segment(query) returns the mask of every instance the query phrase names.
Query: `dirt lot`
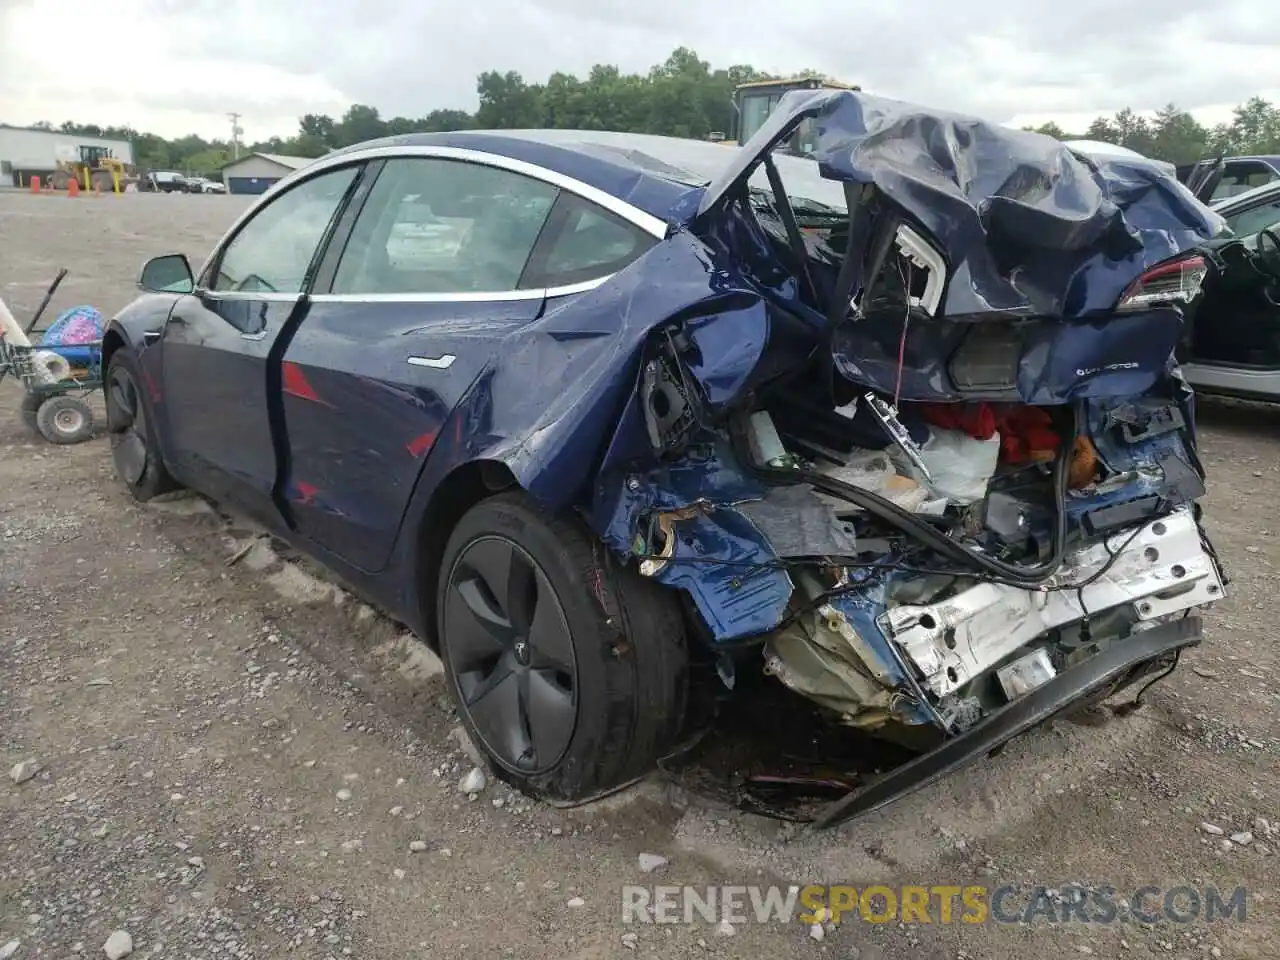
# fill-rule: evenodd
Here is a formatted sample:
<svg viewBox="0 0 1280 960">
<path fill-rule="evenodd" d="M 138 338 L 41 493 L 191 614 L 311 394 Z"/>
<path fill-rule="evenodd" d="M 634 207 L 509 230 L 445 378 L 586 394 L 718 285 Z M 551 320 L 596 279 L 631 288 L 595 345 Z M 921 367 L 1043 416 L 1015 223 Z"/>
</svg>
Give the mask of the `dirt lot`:
<svg viewBox="0 0 1280 960">
<path fill-rule="evenodd" d="M 1280 621 L 1280 412 L 1218 403 L 1203 412 L 1203 454 L 1212 473 L 1207 521 L 1234 581 L 1230 598 L 1207 615 L 1208 639 L 1134 716 L 1093 727 L 1061 723 L 1027 736 L 987 762 L 840 831 L 815 836 L 684 793 L 658 778 L 593 807 L 554 811 L 493 785 L 470 798 L 457 785 L 472 765 L 458 745 L 443 682 L 390 622 L 260 546 L 232 565 L 227 562 L 253 533 L 194 498 L 140 508 L 114 483 L 104 438 L 62 449 L 27 436 L 17 418 L 18 392 L 7 382 L 0 391 L 0 958 L 99 956 L 113 930 L 130 934 L 135 957 L 307 958 L 704 956 L 931 957 L 1275 957 L 1280 946 L 1280 723 L 1280 662 L 1272 626 Z M 870 924 L 851 916 L 816 940 L 802 924 L 623 925 L 623 884 L 809 883 L 1080 885 L 1249 888 L 1247 922 L 1190 923 Z M 201 258 L 244 204 L 239 197 L 149 196 L 67 199 L 0 191 L 0 292 L 20 318 L 29 315 L 59 265 L 72 269 L 54 308 L 90 302 L 109 312 L 126 302 L 145 256 L 178 249 Z M 18 785 L 8 769 L 34 759 L 41 772 Z M 646 876 L 637 865 L 642 852 L 670 861 Z"/>
</svg>

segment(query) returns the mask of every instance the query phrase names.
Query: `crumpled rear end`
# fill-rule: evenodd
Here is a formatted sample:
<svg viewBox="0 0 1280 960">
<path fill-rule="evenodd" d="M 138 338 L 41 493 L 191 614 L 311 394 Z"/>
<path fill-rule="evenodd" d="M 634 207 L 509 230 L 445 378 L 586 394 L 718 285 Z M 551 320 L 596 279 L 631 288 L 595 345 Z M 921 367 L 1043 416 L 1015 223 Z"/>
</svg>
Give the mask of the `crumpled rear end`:
<svg viewBox="0 0 1280 960">
<path fill-rule="evenodd" d="M 729 685 L 736 670 L 758 670 L 820 707 L 832 722 L 896 738 L 927 730 L 938 745 L 909 770 L 828 812 L 828 821 L 872 809 L 890 794 L 920 785 L 1074 703 L 1106 696 L 1168 666 L 1200 634 L 1192 610 L 1221 598 L 1227 582 L 1198 518 L 1205 474 L 1196 453 L 1193 403 L 1172 356 L 1205 269 L 1196 251 L 1222 224 L 1172 177 L 1137 163 L 1091 161 L 1042 136 L 855 93 L 791 93 L 723 177 L 706 187 L 695 217 L 616 279 L 599 308 L 620 318 L 615 332 L 557 330 L 554 311 L 523 334 L 526 349 L 555 346 L 598 406 L 552 399 L 510 459 L 520 480 L 552 507 L 579 501 L 605 545 L 687 599 L 693 628 Z M 809 117 L 818 121 L 817 153 L 811 161 L 775 155 L 771 147 Z M 589 489 L 550 488 L 568 458 L 591 465 Z"/>
</svg>

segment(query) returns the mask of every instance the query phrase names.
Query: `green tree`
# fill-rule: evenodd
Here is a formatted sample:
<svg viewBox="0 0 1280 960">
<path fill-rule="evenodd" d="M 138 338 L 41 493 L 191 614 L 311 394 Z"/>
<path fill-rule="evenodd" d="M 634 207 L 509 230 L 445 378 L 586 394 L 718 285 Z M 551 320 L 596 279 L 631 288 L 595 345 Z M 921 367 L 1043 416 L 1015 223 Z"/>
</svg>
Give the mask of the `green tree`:
<svg viewBox="0 0 1280 960">
<path fill-rule="evenodd" d="M 1100 117 L 1092 122 L 1085 132 L 1085 139 L 1099 141 L 1118 145 L 1121 141 L 1121 134 L 1114 124 L 1106 118 Z"/>
<path fill-rule="evenodd" d="M 1171 103 L 1156 113 L 1152 126 L 1152 155 L 1176 164 L 1193 163 L 1206 155 L 1209 149 L 1210 133 L 1189 114 Z"/>
<path fill-rule="evenodd" d="M 378 108 L 360 104 L 353 104 L 344 114 L 340 121 L 336 124 L 333 132 L 334 146 L 345 146 L 382 137 L 387 135 L 387 123 L 381 119 Z"/>
<path fill-rule="evenodd" d="M 300 135 L 312 137 L 325 144 L 333 144 L 335 140 L 335 121 L 328 115 L 306 114 L 299 120 Z"/>
<path fill-rule="evenodd" d="M 469 129 L 474 126 L 474 117 L 466 111 L 454 109 L 441 109 L 431 111 L 420 121 L 419 130 L 423 132 L 440 132 Z"/>
<path fill-rule="evenodd" d="M 1070 139 L 1060 126 L 1053 122 L 1048 122 L 1036 127 L 1024 127 L 1023 129 L 1028 131 L 1037 133 L 1060 140 Z"/>
<path fill-rule="evenodd" d="M 1256 95 L 1235 109 L 1230 129 L 1229 142 L 1233 152 L 1247 154 L 1265 154 L 1280 151 L 1280 109 Z"/>
<path fill-rule="evenodd" d="M 490 71 L 480 75 L 477 82 L 479 105 L 476 115 L 476 125 L 481 128 L 510 129 L 538 127 L 543 125 L 544 114 L 540 86 L 526 84 L 521 74 L 515 71 L 509 71 L 504 74 L 497 71 Z"/>
</svg>

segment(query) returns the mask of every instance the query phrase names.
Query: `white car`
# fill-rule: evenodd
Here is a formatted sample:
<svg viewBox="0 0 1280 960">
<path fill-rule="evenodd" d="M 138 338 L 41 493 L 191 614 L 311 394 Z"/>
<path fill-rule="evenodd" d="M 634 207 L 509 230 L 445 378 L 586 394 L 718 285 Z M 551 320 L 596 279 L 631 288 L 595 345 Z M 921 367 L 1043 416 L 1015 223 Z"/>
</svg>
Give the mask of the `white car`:
<svg viewBox="0 0 1280 960">
<path fill-rule="evenodd" d="M 201 177 L 187 177 L 188 191 L 193 193 L 212 194 L 226 194 L 226 188 L 224 183 Z"/>
</svg>

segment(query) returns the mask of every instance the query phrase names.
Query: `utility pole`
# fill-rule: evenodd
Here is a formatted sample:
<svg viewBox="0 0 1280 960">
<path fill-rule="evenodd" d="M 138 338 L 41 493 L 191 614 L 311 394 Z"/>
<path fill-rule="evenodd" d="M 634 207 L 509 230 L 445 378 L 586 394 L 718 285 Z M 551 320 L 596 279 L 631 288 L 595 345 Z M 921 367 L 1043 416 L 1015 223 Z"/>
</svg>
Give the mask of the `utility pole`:
<svg viewBox="0 0 1280 960">
<path fill-rule="evenodd" d="M 240 138 L 243 133 L 243 128 L 238 124 L 242 114 L 230 112 L 227 115 L 231 122 L 233 153 L 233 158 L 238 160 L 240 148 Z"/>
</svg>

